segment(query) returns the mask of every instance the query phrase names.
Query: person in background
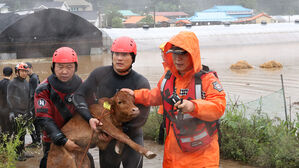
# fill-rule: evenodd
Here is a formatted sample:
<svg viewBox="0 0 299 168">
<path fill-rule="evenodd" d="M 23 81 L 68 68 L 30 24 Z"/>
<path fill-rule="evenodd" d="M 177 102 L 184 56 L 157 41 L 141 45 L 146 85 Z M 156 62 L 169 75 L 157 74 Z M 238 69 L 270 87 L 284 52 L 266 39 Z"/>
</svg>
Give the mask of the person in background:
<svg viewBox="0 0 299 168">
<path fill-rule="evenodd" d="M 114 94 L 122 88 L 129 88 L 133 89 L 150 88 L 148 80 L 144 77 L 132 69 L 132 65 L 135 61 L 135 58 L 137 54 L 137 47 L 135 41 L 129 37 L 123 36 L 114 40 L 114 41 L 111 47 L 112 59 L 112 66 L 99 67 L 94 70 L 75 93 L 74 98 L 74 103 L 79 111 L 90 113 L 88 109 L 88 102 L 85 101 L 95 97 L 97 99 L 104 97 L 112 98 Z M 122 162 L 123 168 L 141 168 L 143 165 L 143 157 L 127 145 L 125 145 L 121 154 L 117 154 L 114 149 L 117 141 L 113 138 L 106 149 L 99 152 L 100 156 L 100 168 L 118 168 Z M 128 122 L 123 124 L 123 130 L 132 140 L 141 145 L 143 145 L 143 134 L 142 127 L 145 123 L 149 113 L 150 108 L 139 104 L 137 106 L 140 110 L 140 115 Z"/>
<path fill-rule="evenodd" d="M 166 68 L 165 61 L 165 59 L 164 48 L 167 42 L 162 42 L 164 43 L 160 44 L 159 49 L 160 47 L 161 54 L 162 62 L 164 69 Z"/>
<path fill-rule="evenodd" d="M 168 70 L 167 63 L 166 64 L 165 59 L 164 48 L 167 42 L 162 42 L 164 43 L 160 44 L 159 48 L 160 48 L 161 55 L 163 68 L 164 68 L 164 72 L 165 74 Z M 164 133 L 164 129 L 165 125 L 164 120 L 163 120 L 160 126 L 158 139 L 158 143 L 162 145 L 164 144 L 164 140 L 165 136 Z M 160 105 L 158 109 L 157 113 L 163 115 L 163 105 Z"/>
<path fill-rule="evenodd" d="M 32 143 L 27 146 L 28 147 L 36 147 L 40 146 L 41 142 L 41 131 L 36 119 L 35 118 L 34 101 L 34 97 L 35 91 L 40 82 L 39 77 L 36 73 L 33 72 L 33 68 L 31 63 L 30 62 L 26 62 L 26 63 L 28 66 L 29 85 L 30 99 L 30 104 L 29 108 L 30 112 L 32 115 L 33 122 L 32 126 L 33 128 L 31 131 L 31 133 Z"/>
<path fill-rule="evenodd" d="M 77 111 L 76 111 L 71 98 L 73 94 L 79 87 L 82 83 L 82 79 L 74 73 L 78 70 L 78 58 L 76 52 L 72 48 L 66 47 L 61 47 L 56 50 L 53 55 L 52 60 L 52 64 L 51 68 L 52 74 L 44 81 L 38 86 L 35 92 L 34 101 L 35 113 L 37 122 L 41 127 L 43 131 L 43 149 L 44 155 L 40 162 L 40 168 L 47 168 L 47 160 L 51 142 L 59 146 L 64 146 L 67 150 L 72 151 L 76 150 L 81 152 L 81 148 L 71 140 L 66 137 L 61 130 L 61 129 L 74 115 Z M 89 113 L 83 114 L 80 113 L 83 118 L 89 123 L 92 129 L 96 130 L 96 126 L 100 124 L 98 120 L 92 117 Z M 91 161 L 92 168 L 94 166 L 93 157 L 88 153 L 87 155 Z"/>
<path fill-rule="evenodd" d="M 7 135 L 12 133 L 12 128 L 9 126 L 11 125 L 9 122 L 9 108 L 7 102 L 7 87 L 9 83 L 12 76 L 13 70 L 11 67 L 4 67 L 3 70 L 3 78 L 0 82 L 0 123 L 1 129 L 0 133 L 3 134 L 7 134 Z"/>
<path fill-rule="evenodd" d="M 9 106 L 10 110 L 9 119 L 13 126 L 14 126 L 13 130 L 14 136 L 19 135 L 20 135 L 19 139 L 21 142 L 21 144 L 17 146 L 16 151 L 18 155 L 17 160 L 21 161 L 25 161 L 27 157 L 28 158 L 34 156 L 30 154 L 25 152 L 25 142 L 26 128 L 28 128 L 30 118 L 32 117 L 29 110 L 30 97 L 29 94 L 29 84 L 26 80 L 26 79 L 28 75 L 28 65 L 24 63 L 20 63 L 16 65 L 15 70 L 16 77 L 10 82 L 9 83 L 7 87 L 7 102 Z"/>
<path fill-rule="evenodd" d="M 143 104 L 147 106 L 152 105 L 159 105 L 163 104 L 166 130 L 166 138 L 164 148 L 163 168 L 202 168 L 206 167 L 219 168 L 219 150 L 217 130 L 217 121 L 224 113 L 226 105 L 225 93 L 215 73 L 210 71 L 207 66 L 201 65 L 201 60 L 199 46 L 199 42 L 196 36 L 193 32 L 183 31 L 170 39 L 164 47 L 165 61 L 168 66 L 169 70 L 161 79 L 156 88 L 151 90 L 145 89 L 136 90 L 126 89 L 121 89 L 135 96 L 135 103 Z"/>
</svg>

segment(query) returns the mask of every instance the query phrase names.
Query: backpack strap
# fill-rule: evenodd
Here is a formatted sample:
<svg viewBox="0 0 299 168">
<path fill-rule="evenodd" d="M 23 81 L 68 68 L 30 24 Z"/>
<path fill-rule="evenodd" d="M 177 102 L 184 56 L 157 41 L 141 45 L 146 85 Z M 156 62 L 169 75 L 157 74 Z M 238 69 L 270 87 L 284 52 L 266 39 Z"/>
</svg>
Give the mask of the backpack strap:
<svg viewBox="0 0 299 168">
<path fill-rule="evenodd" d="M 163 119 L 160 125 L 158 140 L 159 144 L 163 145 L 164 144 L 164 140 L 165 134 L 164 135 L 165 130 L 164 130 L 166 126 L 165 123 L 166 125 L 165 117 L 166 119 L 166 112 L 164 111 L 164 107 L 163 109 Z M 163 93 L 165 85 L 167 80 L 169 80 L 172 74 L 170 70 L 168 70 L 164 77 L 163 82 L 162 80 L 160 91 L 162 96 L 162 100 L 164 99 L 164 95 Z"/>
</svg>

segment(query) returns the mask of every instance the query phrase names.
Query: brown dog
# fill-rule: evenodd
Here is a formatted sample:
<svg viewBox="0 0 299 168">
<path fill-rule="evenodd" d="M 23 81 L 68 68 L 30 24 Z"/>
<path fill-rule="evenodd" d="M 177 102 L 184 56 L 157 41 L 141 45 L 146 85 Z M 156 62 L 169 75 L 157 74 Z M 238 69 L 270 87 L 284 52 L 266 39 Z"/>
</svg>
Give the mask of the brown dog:
<svg viewBox="0 0 299 168">
<path fill-rule="evenodd" d="M 103 124 L 100 129 L 100 131 L 104 132 L 119 141 L 128 145 L 133 149 L 150 159 L 154 158 L 157 155 L 150 151 L 149 151 L 142 146 L 136 143 L 130 139 L 127 135 L 123 133 L 121 127 L 123 122 L 128 122 L 139 114 L 139 110 L 134 104 L 134 98 L 126 92 L 120 91 L 115 94 L 112 98 L 101 98 L 98 102 L 98 104 L 94 104 L 89 107 L 89 109 L 93 117 L 98 118 Z M 82 159 L 84 155 L 84 149 L 87 148 L 88 144 L 91 138 L 90 148 L 97 146 L 102 150 L 106 148 L 109 142 L 98 139 L 98 134 L 94 133 L 91 140 L 92 130 L 89 125 L 80 115 L 76 114 L 68 123 L 63 126 L 62 131 L 67 137 L 83 148 L 81 152 L 78 151 L 72 152 L 69 151 L 62 146 L 57 146 L 52 143 L 50 149 L 48 156 L 47 167 L 50 168 L 76 168 L 80 166 L 82 168 L 90 168 L 90 163 L 89 158 L 85 156 L 83 161 Z"/>
</svg>

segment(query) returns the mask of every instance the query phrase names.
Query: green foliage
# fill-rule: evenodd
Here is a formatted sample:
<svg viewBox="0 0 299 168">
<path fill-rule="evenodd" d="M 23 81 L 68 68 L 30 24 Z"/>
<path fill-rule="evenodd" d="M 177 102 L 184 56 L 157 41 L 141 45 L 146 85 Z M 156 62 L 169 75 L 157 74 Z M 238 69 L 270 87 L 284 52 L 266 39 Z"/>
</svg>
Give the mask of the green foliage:
<svg viewBox="0 0 299 168">
<path fill-rule="evenodd" d="M 272 120 L 266 115 L 259 112 L 255 115 L 251 115 L 249 119 L 244 116 L 245 108 L 236 108 L 232 105 L 228 105 L 225 116 L 221 120 L 222 143 L 221 150 L 221 157 L 227 159 L 232 159 L 237 160 L 254 165 L 264 167 L 298 167 L 299 163 L 299 147 L 298 130 L 299 132 L 298 122 L 285 122 L 277 118 Z"/>
<path fill-rule="evenodd" d="M 163 116 L 157 113 L 158 109 L 158 107 L 152 107 L 152 110 L 151 110 L 148 118 L 146 123 L 143 127 L 144 137 L 146 139 L 151 139 L 156 141 L 158 140 L 160 124 L 162 123 L 163 117 Z"/>
<path fill-rule="evenodd" d="M 17 146 L 21 145 L 23 143 L 18 139 L 26 132 L 26 128 L 25 126 L 29 124 L 32 124 L 32 122 L 33 121 L 24 119 L 21 117 L 17 117 L 15 121 L 15 124 L 17 129 L 17 133 L 14 135 L 10 136 L 7 134 L 1 134 L 1 136 L 0 138 L 2 138 L 0 145 L 0 168 L 7 168 L 16 167 L 16 161 L 17 155 L 16 150 Z"/>
<path fill-rule="evenodd" d="M 259 111 L 257 115 L 252 115 L 248 118 L 245 117 L 246 109 L 244 105 L 237 108 L 237 104 L 227 105 L 225 116 L 221 119 L 221 123 L 220 127 L 222 134 L 220 151 L 221 153 L 221 158 L 226 159 L 230 159 L 243 162 L 244 163 L 266 168 L 274 168 L 272 167 L 281 168 L 293 168 L 298 167 L 299 163 L 299 114 L 297 114 L 297 120 L 292 122 L 286 122 L 277 118 L 275 119 L 271 119 L 266 115 Z M 145 138 L 157 141 L 159 133 L 159 128 L 162 121 L 162 115 L 157 114 L 157 107 L 154 107 L 150 113 L 146 123 L 143 129 Z"/>
<path fill-rule="evenodd" d="M 122 28 L 123 27 L 122 20 L 120 17 L 113 17 L 112 20 L 112 28 Z"/>
<path fill-rule="evenodd" d="M 111 8 L 105 12 L 106 27 L 110 27 L 117 28 L 123 27 L 122 22 L 122 17 L 120 13 L 118 12 L 117 8 L 111 7 L 113 8 Z"/>
<path fill-rule="evenodd" d="M 146 17 L 140 20 L 137 24 L 146 24 L 150 25 L 154 24 L 153 16 L 149 15 L 146 16 Z"/>
</svg>

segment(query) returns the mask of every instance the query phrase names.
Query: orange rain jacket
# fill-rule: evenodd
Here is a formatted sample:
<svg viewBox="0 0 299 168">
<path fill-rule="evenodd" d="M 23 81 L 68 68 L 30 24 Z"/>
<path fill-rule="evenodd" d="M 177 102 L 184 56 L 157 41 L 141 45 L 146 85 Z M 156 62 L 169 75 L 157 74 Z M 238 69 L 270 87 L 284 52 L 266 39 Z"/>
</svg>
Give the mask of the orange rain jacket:
<svg viewBox="0 0 299 168">
<path fill-rule="evenodd" d="M 166 54 L 166 62 L 173 75 L 175 75 L 176 79 L 175 85 L 178 96 L 180 89 L 187 88 L 192 78 L 194 78 L 194 74 L 200 71 L 202 67 L 198 40 L 195 34 L 192 32 L 183 31 L 170 39 L 170 41 L 166 44 L 164 52 Z M 182 152 L 178 145 L 172 128 L 165 139 L 163 168 L 188 168 L 215 167 L 219 167 L 219 154 L 218 135 L 216 134 L 213 138 L 212 142 L 204 149 L 194 152 Z M 205 121 L 213 121 L 219 119 L 224 113 L 226 104 L 225 93 L 223 90 L 214 88 L 213 82 L 217 82 L 220 84 L 219 80 L 211 73 L 207 73 L 202 76 L 202 89 L 205 93 L 206 99 L 201 99 L 191 100 L 195 106 L 194 111 L 190 112 L 191 115 Z M 172 60 L 172 53 L 166 53 L 172 46 L 174 45 L 184 49 L 191 55 L 193 63 L 193 69 L 184 74 L 184 76 L 179 75 Z M 152 105 L 158 105 L 162 104 L 162 98 L 160 90 L 162 78 L 164 79 L 165 72 L 157 86 L 157 87 L 151 90 L 143 89 L 134 91 L 135 97 L 135 103 L 139 104 L 143 104 L 147 106 Z"/>
</svg>

